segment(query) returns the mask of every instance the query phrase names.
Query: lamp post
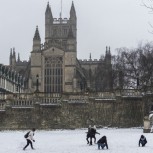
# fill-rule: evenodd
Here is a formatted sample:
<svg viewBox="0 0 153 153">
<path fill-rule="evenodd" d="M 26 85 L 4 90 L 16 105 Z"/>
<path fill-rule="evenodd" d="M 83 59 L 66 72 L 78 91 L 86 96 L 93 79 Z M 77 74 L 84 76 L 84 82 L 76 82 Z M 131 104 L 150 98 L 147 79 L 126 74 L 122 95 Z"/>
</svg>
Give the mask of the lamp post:
<svg viewBox="0 0 153 153">
<path fill-rule="evenodd" d="M 39 92 L 39 75 L 37 73 L 36 78 L 36 92 Z"/>
<path fill-rule="evenodd" d="M 139 89 L 139 74 L 137 72 L 136 78 L 137 76 L 136 80 L 137 78 L 136 82 L 137 80 L 137 89 Z"/>
<path fill-rule="evenodd" d="M 81 80 L 80 83 L 80 89 L 82 93 L 83 88 L 83 84 Z"/>
<path fill-rule="evenodd" d="M 18 90 L 19 94 L 19 100 L 20 98 L 20 87 L 21 87 L 19 82 L 18 87 L 19 92 Z"/>
</svg>

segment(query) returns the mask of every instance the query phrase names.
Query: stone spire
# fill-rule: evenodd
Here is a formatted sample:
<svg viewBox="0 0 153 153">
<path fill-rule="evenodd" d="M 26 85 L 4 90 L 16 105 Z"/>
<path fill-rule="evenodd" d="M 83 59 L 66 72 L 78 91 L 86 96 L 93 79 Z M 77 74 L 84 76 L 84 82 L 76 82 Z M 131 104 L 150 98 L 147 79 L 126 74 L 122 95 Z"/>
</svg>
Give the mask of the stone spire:
<svg viewBox="0 0 153 153">
<path fill-rule="evenodd" d="M 106 47 L 106 51 L 105 53 L 107 56 L 108 49 L 107 45 Z"/>
<path fill-rule="evenodd" d="M 73 1 L 72 2 L 72 3 L 70 11 L 70 15 L 69 22 L 72 27 L 73 35 L 76 39 L 77 37 L 77 30 L 76 32 L 77 26 L 77 20 L 76 13 Z"/>
<path fill-rule="evenodd" d="M 111 54 L 110 49 L 110 45 L 109 48 L 108 53 Z"/>
<path fill-rule="evenodd" d="M 110 45 L 108 48 L 106 45 L 106 55 L 111 54 L 110 49 Z"/>
<path fill-rule="evenodd" d="M 33 51 L 37 51 L 41 49 L 41 39 L 39 33 L 38 26 L 36 26 L 36 29 L 33 40 Z"/>
<path fill-rule="evenodd" d="M 12 47 L 10 50 L 10 57 L 12 57 Z"/>
<path fill-rule="evenodd" d="M 50 15 L 51 18 L 53 18 L 51 10 L 49 3 L 48 1 L 48 3 L 46 9 L 45 15 Z"/>
<path fill-rule="evenodd" d="M 17 59 L 16 58 L 15 48 L 13 46 L 13 58 Z"/>
<path fill-rule="evenodd" d="M 76 18 L 76 13 L 73 1 L 72 2 L 72 3 L 70 11 L 70 20 L 72 18 Z"/>
<path fill-rule="evenodd" d="M 91 52 L 90 54 L 90 57 L 89 57 L 91 61 Z"/>
<path fill-rule="evenodd" d="M 20 54 L 18 52 L 18 60 L 16 61 L 20 62 Z"/>
<path fill-rule="evenodd" d="M 13 46 L 13 50 L 12 61 L 12 67 L 15 67 L 16 63 L 16 57 L 15 48 Z"/>
<path fill-rule="evenodd" d="M 108 48 L 106 45 L 106 49 L 105 60 L 107 64 L 111 64 L 111 58 L 110 45 Z"/>
<path fill-rule="evenodd" d="M 12 55 L 13 57 L 12 53 L 12 49 L 11 47 L 10 52 L 9 64 L 12 65 Z"/>
<path fill-rule="evenodd" d="M 38 26 L 36 26 L 36 29 L 33 40 L 41 40 L 39 33 Z"/>
<path fill-rule="evenodd" d="M 48 41 L 51 36 L 51 27 L 53 23 L 53 19 L 54 21 L 52 14 L 51 8 L 50 7 L 49 2 L 48 2 L 45 14 L 45 40 Z"/>
</svg>

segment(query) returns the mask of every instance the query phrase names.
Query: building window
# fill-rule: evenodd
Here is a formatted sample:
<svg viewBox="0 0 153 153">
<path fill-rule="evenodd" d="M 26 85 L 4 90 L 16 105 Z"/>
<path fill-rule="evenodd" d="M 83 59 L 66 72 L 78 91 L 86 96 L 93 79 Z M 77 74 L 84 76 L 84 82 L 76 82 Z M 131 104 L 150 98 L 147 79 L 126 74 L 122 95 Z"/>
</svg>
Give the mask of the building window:
<svg viewBox="0 0 153 153">
<path fill-rule="evenodd" d="M 45 71 L 44 76 L 45 74 L 44 79 L 45 77 L 44 82 L 44 86 L 45 92 L 50 93 L 60 93 L 62 92 L 63 84 L 63 61 L 62 57 L 57 56 L 55 57 L 49 57 L 45 58 Z"/>
<path fill-rule="evenodd" d="M 67 29 L 63 29 L 64 36 L 68 35 L 67 34 Z"/>
<path fill-rule="evenodd" d="M 57 29 L 54 29 L 53 32 L 53 36 L 57 36 Z"/>
</svg>

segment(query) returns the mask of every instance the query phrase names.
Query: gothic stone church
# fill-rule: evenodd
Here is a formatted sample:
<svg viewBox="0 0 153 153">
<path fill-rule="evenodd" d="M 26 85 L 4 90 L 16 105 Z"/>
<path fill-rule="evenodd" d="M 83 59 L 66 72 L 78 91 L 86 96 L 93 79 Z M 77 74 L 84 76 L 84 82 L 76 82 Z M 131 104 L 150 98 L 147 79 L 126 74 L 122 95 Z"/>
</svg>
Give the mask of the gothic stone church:
<svg viewBox="0 0 153 153">
<path fill-rule="evenodd" d="M 106 47 L 106 52 L 104 57 L 99 60 L 91 60 L 91 54 L 88 60 L 77 60 L 77 18 L 75 8 L 73 2 L 70 9 L 70 15 L 69 19 L 65 18 L 64 19 L 60 18 L 59 19 L 53 18 L 52 11 L 48 2 L 45 14 L 45 41 L 42 45 L 41 40 L 39 33 L 38 26 L 36 29 L 33 40 L 33 45 L 29 61 L 21 61 L 19 55 L 17 59 L 15 49 L 11 49 L 10 58 L 10 66 L 25 77 L 25 92 L 35 92 L 37 89 L 39 92 L 52 93 L 62 93 L 88 91 L 107 91 L 112 89 L 112 69 L 111 58 L 110 47 Z"/>
</svg>

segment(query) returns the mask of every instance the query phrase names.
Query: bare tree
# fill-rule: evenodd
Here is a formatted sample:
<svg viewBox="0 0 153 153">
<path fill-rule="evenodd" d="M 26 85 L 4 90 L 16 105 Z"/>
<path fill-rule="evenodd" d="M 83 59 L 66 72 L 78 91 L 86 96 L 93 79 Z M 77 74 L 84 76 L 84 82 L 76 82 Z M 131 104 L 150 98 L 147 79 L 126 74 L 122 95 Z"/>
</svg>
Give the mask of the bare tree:
<svg viewBox="0 0 153 153">
<path fill-rule="evenodd" d="M 146 90 L 153 85 L 153 45 L 152 43 L 148 43 L 135 49 L 131 49 L 123 48 L 118 49 L 118 54 L 115 58 L 113 65 L 113 76 L 114 82 L 117 82 L 116 80 L 118 80 L 118 82 L 119 86 L 123 88 L 134 88 L 134 89 L 138 88 L 144 90 Z"/>
<path fill-rule="evenodd" d="M 139 65 L 140 69 L 140 78 L 142 90 L 143 88 L 144 90 L 148 87 L 151 87 L 153 84 L 153 43 L 148 43 L 143 46 L 138 48 L 139 52 L 140 52 L 140 56 L 139 60 L 140 66 Z"/>
<path fill-rule="evenodd" d="M 142 6 L 143 6 L 149 9 L 149 12 L 152 13 L 153 11 L 153 0 L 142 0 Z"/>
<path fill-rule="evenodd" d="M 149 11 L 150 15 L 151 14 L 153 13 L 153 0 L 142 0 L 142 6 L 146 7 Z M 153 25 L 149 22 L 150 27 L 153 29 Z M 152 34 L 153 34 L 153 30 L 149 31 L 151 30 L 147 30 Z"/>
<path fill-rule="evenodd" d="M 113 66 L 114 82 L 119 82 L 117 83 L 119 88 L 135 88 L 136 86 L 137 78 L 138 74 L 137 70 L 138 69 L 137 65 L 138 66 L 137 60 L 138 56 L 136 51 L 135 50 L 131 50 L 127 48 L 119 48 L 118 51 L 118 55 L 116 57 L 116 61 Z"/>
</svg>

